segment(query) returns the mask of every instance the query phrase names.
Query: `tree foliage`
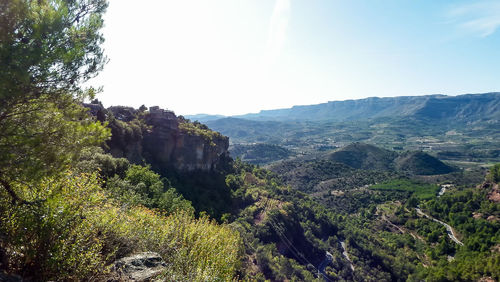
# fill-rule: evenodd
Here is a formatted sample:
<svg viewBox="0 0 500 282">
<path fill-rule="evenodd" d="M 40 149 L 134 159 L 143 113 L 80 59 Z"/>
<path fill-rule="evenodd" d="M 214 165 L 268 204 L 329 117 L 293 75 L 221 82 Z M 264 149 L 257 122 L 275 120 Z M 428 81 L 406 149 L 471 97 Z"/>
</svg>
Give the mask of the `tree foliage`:
<svg viewBox="0 0 500 282">
<path fill-rule="evenodd" d="M 103 25 L 102 15 L 107 7 L 107 0 L 1 0 L 0 5 L 0 60 L 2 68 L 0 75 L 0 97 L 4 103 L 0 114 L 0 118 L 8 114 L 6 110 L 35 98 L 39 98 L 43 95 L 64 95 L 68 93 L 77 93 L 82 90 L 81 83 L 96 75 L 106 61 L 103 51 L 100 45 L 104 40 L 99 30 Z"/>
<path fill-rule="evenodd" d="M 492 167 L 491 168 L 488 177 L 489 180 L 496 183 L 500 183 L 500 163 L 499 163 L 497 164 L 496 164 Z"/>
<path fill-rule="evenodd" d="M 100 45 L 104 40 L 99 31 L 103 24 L 102 15 L 107 6 L 106 0 L 38 0 L 1 0 L 0 6 L 0 100 L 0 183 L 14 201 L 22 201 L 16 194 L 12 182 L 24 182 L 28 179 L 41 178 L 63 170 L 66 166 L 76 160 L 79 153 L 83 148 L 100 143 L 109 136 L 108 130 L 88 117 L 85 110 L 79 105 L 83 98 L 95 94 L 95 89 L 82 89 L 82 83 L 97 74 L 107 60 Z"/>
</svg>

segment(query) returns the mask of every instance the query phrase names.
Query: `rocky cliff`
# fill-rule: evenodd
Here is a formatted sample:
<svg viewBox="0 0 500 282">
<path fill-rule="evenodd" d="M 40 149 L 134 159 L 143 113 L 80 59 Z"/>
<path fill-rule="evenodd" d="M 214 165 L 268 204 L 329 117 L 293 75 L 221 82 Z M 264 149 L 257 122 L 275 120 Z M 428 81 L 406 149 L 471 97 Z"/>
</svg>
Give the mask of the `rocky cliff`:
<svg viewBox="0 0 500 282">
<path fill-rule="evenodd" d="M 216 169 L 228 155 L 229 138 L 212 131 L 203 125 L 197 123 L 193 123 L 181 118 L 177 118 L 173 112 L 160 109 L 157 107 L 151 107 L 148 115 L 145 115 L 145 122 L 149 127 L 143 135 L 143 148 L 144 154 L 149 159 L 148 162 L 158 164 L 171 165 L 176 169 L 180 171 L 192 171 L 197 170 L 208 171 Z"/>
<path fill-rule="evenodd" d="M 144 108 L 138 110 L 128 107 L 112 107 L 105 109 L 99 104 L 86 104 L 90 113 L 102 121 L 107 121 L 112 133 L 112 138 L 107 143 L 107 150 L 115 157 L 124 157 L 135 163 L 149 163 L 157 170 L 173 169 L 180 172 L 195 171 L 202 171 L 207 172 L 216 170 L 225 163 L 228 157 L 229 138 L 211 130 L 204 125 L 197 122 L 193 123 L 181 117 L 177 117 L 173 112 L 155 107 L 150 107 L 149 111 Z"/>
</svg>

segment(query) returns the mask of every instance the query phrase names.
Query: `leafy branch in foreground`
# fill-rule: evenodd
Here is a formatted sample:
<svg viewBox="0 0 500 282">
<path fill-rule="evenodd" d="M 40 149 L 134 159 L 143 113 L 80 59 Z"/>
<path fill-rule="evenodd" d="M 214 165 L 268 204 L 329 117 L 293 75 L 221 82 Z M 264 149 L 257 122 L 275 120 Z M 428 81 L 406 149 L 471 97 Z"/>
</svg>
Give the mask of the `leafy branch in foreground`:
<svg viewBox="0 0 500 282">
<path fill-rule="evenodd" d="M 50 1 L 15 0 L 0 2 L 0 90 L 0 183 L 15 203 L 25 201 L 18 196 L 14 184 L 40 178 L 62 171 L 69 163 L 73 162 L 81 149 L 104 141 L 110 135 L 107 130 L 87 117 L 84 109 L 78 105 L 84 98 L 95 95 L 95 89 L 82 89 L 81 84 L 97 74 L 105 63 L 106 59 L 100 46 L 104 39 L 99 31 L 103 24 L 102 16 L 107 6 L 107 0 Z"/>
</svg>

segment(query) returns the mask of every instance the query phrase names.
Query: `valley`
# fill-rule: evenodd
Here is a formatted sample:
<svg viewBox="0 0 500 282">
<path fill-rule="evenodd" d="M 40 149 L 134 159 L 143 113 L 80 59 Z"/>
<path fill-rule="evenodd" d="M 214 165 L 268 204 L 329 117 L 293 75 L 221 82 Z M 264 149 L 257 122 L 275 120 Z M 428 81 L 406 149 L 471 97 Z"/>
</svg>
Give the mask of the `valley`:
<svg viewBox="0 0 500 282">
<path fill-rule="evenodd" d="M 189 280 L 203 280 L 201 274 L 184 268 L 185 263 L 196 264 L 215 279 L 230 281 L 236 276 L 243 280 L 304 281 L 451 281 L 464 278 L 475 280 L 486 277 L 499 277 L 498 257 L 500 204 L 494 201 L 500 179 L 500 165 L 486 167 L 497 158 L 481 143 L 484 157 L 472 160 L 454 156 L 467 165 L 441 158 L 440 152 L 378 145 L 347 139 L 331 148 L 326 144 L 310 147 L 299 152 L 298 147 L 270 144 L 235 144 L 231 139 L 201 123 L 187 119 L 156 107 L 138 109 L 114 106 L 106 109 L 97 101 L 84 105 L 92 117 L 108 127 L 111 134 L 102 147 L 87 147 L 72 166 L 84 180 L 89 171 L 95 171 L 89 182 L 101 198 L 91 212 L 84 207 L 75 210 L 87 214 L 77 223 L 97 226 L 84 236 L 94 237 L 121 252 L 111 257 L 102 257 L 109 249 L 100 248 L 89 250 L 96 258 L 97 263 L 85 273 L 101 270 L 101 265 L 115 265 L 113 260 L 141 251 L 152 251 L 174 263 L 157 273 Z M 15 243 L 0 238 L 6 257 L 11 260 L 10 269 L 21 269 L 10 250 L 26 248 L 23 242 Z M 40 194 L 58 205 L 75 205 L 54 193 Z M 44 211 L 45 201 L 27 214 L 27 220 Z M 31 194 L 28 186 L 16 184 L 16 190 L 24 198 Z M 52 277 L 60 271 L 44 265 L 44 277 Z M 15 213 L 18 204 L 4 201 L 0 206 Z M 27 234 L 39 234 L 44 226 L 34 225 Z M 360 133 L 353 121 L 345 132 Z M 209 242 L 217 242 L 218 252 L 213 254 Z M 182 241 L 182 253 L 175 252 L 175 244 Z M 73 235 L 68 234 L 65 242 L 47 244 L 69 244 Z M 20 273 L 26 277 L 39 265 Z M 161 234 L 162 226 L 170 226 L 169 233 Z M 10 236 L 27 236 L 14 229 Z M 232 158 L 233 151 L 241 153 L 243 158 Z M 125 249 L 120 242 L 134 241 Z M 268 127 L 249 121 L 257 128 L 263 129 Z M 83 189 L 77 177 L 74 185 Z M 67 210 L 68 219 L 73 216 L 71 208 Z M 4 222 L 24 226 L 4 218 Z M 436 142 L 436 138 L 426 137 L 429 142 Z M 262 165 L 245 162 L 245 158 Z M 208 237 L 198 237 L 201 231 Z M 120 205 L 128 208 L 118 211 Z"/>
<path fill-rule="evenodd" d="M 251 115 L 204 120 L 209 127 L 230 137 L 232 146 L 280 146 L 282 150 L 287 150 L 298 156 L 334 150 L 356 142 L 362 142 L 397 151 L 422 151 L 427 152 L 461 167 L 467 167 L 491 164 L 500 161 L 500 115 L 500 93 L 488 93 L 475 95 L 405 97 L 357 100 L 344 102 L 331 102 L 324 104 L 298 107 L 285 110 L 269 111 Z M 264 164 L 270 161 L 259 160 L 254 156 L 249 160 L 254 163 Z M 240 149 L 235 152 L 234 157 L 243 156 L 244 152 Z M 341 113 L 354 112 L 348 117 L 343 117 Z M 269 155 L 279 148 L 268 149 Z"/>
<path fill-rule="evenodd" d="M 463 277 L 474 277 L 475 271 L 466 266 L 473 260 L 497 267 L 491 260 L 500 255 L 494 251 L 499 233 L 499 204 L 487 200 L 487 190 L 477 190 L 476 185 L 483 182 L 491 165 L 500 161 L 499 149 L 500 125 L 498 117 L 500 94 L 492 93 L 453 98 L 438 97 L 443 100 L 469 100 L 464 104 L 454 106 L 453 111 L 439 114 L 425 109 L 408 111 L 391 109 L 389 118 L 383 111 L 371 115 L 356 108 L 350 109 L 359 115 L 340 121 L 334 114 L 330 120 L 324 111 L 320 119 L 314 116 L 315 106 L 307 106 L 285 110 L 263 112 L 259 114 L 207 120 L 210 127 L 230 136 L 230 155 L 263 166 L 273 172 L 286 185 L 309 196 L 335 215 L 338 230 L 327 251 L 332 253 L 331 263 L 323 260 L 320 265 L 325 280 L 383 281 L 410 280 L 448 281 Z M 488 105 L 469 105 L 470 100 L 484 100 L 491 101 Z M 489 118 L 482 118 L 477 113 L 483 111 L 490 112 Z M 496 276 L 490 267 L 485 276 Z M 369 106 L 376 108 L 378 99 L 374 99 Z M 392 99 L 391 108 L 398 104 L 397 99 Z M 443 204 L 449 208 L 443 210 L 435 207 Z M 445 274 L 444 269 L 453 270 L 455 274 Z M 494 252 L 490 256 L 480 250 Z M 466 193 L 470 199 L 461 198 Z M 305 111 L 313 115 L 302 115 Z M 405 113 L 398 116 L 396 112 Z"/>
<path fill-rule="evenodd" d="M 128 131 L 120 128 L 108 143 L 113 154 L 137 156 L 142 154 L 155 171 L 166 178 L 186 200 L 191 202 L 196 214 L 205 213 L 228 224 L 238 231 L 242 239 L 243 262 L 242 275 L 260 280 L 327 280 L 382 281 L 455 278 L 442 274 L 443 269 L 454 268 L 455 275 L 463 276 L 465 271 L 470 271 L 471 277 L 496 276 L 493 262 L 498 254 L 486 255 L 496 244 L 499 222 L 491 219 L 499 216 L 498 204 L 488 202 L 486 195 L 489 191 L 473 188 L 479 183 L 483 183 L 488 174 L 487 159 L 476 160 L 468 166 L 460 166 L 454 161 L 438 159 L 442 155 L 433 150 L 412 150 L 407 145 L 404 149 L 359 142 L 336 143 L 336 149 L 317 148 L 297 152 L 297 148 L 263 143 L 237 144 L 218 141 L 224 139 L 202 124 L 179 118 L 177 126 L 165 126 L 151 118 L 151 111 L 142 113 L 128 108 L 111 108 L 111 116 L 117 117 L 126 123 L 113 122 L 121 127 L 146 122 L 142 135 L 145 141 L 157 138 L 155 130 L 163 136 L 183 136 L 181 140 L 198 136 L 206 136 L 199 141 L 216 144 L 214 148 L 203 155 L 218 152 L 212 166 L 202 166 L 198 169 L 190 170 L 190 162 L 198 163 L 196 156 L 181 158 L 182 164 L 176 164 L 177 159 L 159 159 L 156 148 L 142 144 L 142 152 L 126 153 L 128 149 L 116 150 L 117 140 L 129 138 L 118 133 Z M 461 265 L 472 258 L 492 266 L 486 270 L 468 270 Z M 425 146 L 437 140 L 433 137 L 415 138 L 416 145 Z M 160 146 L 169 150 L 184 150 L 173 142 Z M 259 122 L 250 121 L 256 130 L 267 128 Z M 242 160 L 228 158 L 233 152 L 242 153 Z M 360 132 L 353 121 L 346 132 Z M 479 214 L 487 220 L 475 219 L 469 220 L 471 214 Z M 245 158 L 265 166 L 265 168 L 246 163 Z M 417 135 L 410 127 L 404 127 L 408 134 Z M 435 207 L 451 205 L 451 210 Z M 446 193 L 442 194 L 442 187 L 447 187 Z M 154 144 L 162 144 L 161 138 Z"/>
<path fill-rule="evenodd" d="M 287 281 L 477 281 L 500 281 L 500 92 L 456 95 L 394 96 L 415 93 L 486 91 L 498 88 L 498 49 L 492 44 L 498 24 L 496 20 L 497 3 L 482 0 L 480 4 L 413 1 L 213 1 L 193 5 L 184 1 L 157 1 L 145 4 L 128 1 L 86 0 L 0 0 L 0 281 Z M 393 96 L 350 99 L 368 94 Z M 205 111 L 216 114 L 178 115 Z M 109 62 L 105 76 L 97 76 Z M 296 105 L 338 99 L 320 104 Z M 255 113 L 228 115 L 265 109 Z"/>
</svg>

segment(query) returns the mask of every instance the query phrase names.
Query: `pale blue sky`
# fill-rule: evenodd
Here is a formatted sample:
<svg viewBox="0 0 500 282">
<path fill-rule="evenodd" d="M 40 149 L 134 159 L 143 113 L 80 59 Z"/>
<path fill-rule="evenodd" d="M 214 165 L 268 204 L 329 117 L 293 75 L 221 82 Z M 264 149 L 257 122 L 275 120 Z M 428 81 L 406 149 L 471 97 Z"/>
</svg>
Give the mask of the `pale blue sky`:
<svg viewBox="0 0 500 282">
<path fill-rule="evenodd" d="M 101 75 L 91 82 L 95 85 L 104 85 L 104 92 L 98 97 L 107 105 L 156 105 L 173 110 L 178 114 L 206 113 L 231 115 L 299 105 L 376 96 L 383 97 L 441 93 L 452 95 L 496 91 L 500 91 L 500 1 L 372 0 L 359 1 L 351 0 L 336 1 L 332 0 L 269 0 L 153 1 L 111 0 L 104 31 L 106 42 L 104 46 L 110 61 Z"/>
</svg>

